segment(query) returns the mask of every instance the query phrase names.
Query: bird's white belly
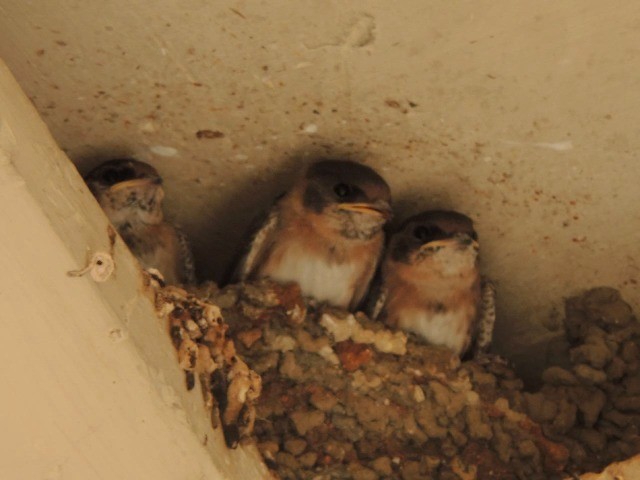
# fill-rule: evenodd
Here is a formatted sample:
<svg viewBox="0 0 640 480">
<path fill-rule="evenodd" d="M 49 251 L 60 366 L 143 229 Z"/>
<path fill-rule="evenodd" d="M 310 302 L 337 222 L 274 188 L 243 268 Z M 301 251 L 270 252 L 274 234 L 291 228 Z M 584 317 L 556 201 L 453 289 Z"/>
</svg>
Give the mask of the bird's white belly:
<svg viewBox="0 0 640 480">
<path fill-rule="evenodd" d="M 399 319 L 398 325 L 401 329 L 412 332 L 426 339 L 430 344 L 448 347 L 460 355 L 465 345 L 466 340 L 469 333 L 466 327 L 468 313 L 463 310 L 451 310 L 441 313 L 410 310 L 402 312 Z"/>
<path fill-rule="evenodd" d="M 337 306 L 348 307 L 354 295 L 355 279 L 359 276 L 359 272 L 353 262 L 337 263 L 330 263 L 324 258 L 312 255 L 306 252 L 302 255 L 293 251 L 288 251 L 278 263 L 274 265 L 264 274 L 280 282 L 295 282 L 299 284 L 304 295 L 311 296 L 320 301 L 325 301 Z"/>
</svg>

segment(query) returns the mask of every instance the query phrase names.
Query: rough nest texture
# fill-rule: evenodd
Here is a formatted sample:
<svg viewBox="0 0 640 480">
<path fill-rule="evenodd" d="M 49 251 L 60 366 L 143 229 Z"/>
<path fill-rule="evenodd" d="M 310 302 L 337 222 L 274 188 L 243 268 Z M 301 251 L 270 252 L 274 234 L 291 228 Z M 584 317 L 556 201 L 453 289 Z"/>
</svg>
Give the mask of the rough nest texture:
<svg viewBox="0 0 640 480">
<path fill-rule="evenodd" d="M 544 385 L 538 393 L 524 393 L 524 405 L 531 418 L 542 424 L 544 433 L 550 438 L 559 440 L 569 448 L 571 463 L 581 470 L 595 471 L 614 461 L 640 453 L 640 324 L 634 315 L 630 306 L 621 299 L 619 292 L 611 288 L 597 288 L 568 299 L 565 304 L 565 331 L 571 346 L 569 353 L 570 363 L 564 368 L 554 366 L 545 370 L 542 377 Z"/>
<path fill-rule="evenodd" d="M 253 430 L 256 413 L 255 403 L 261 391 L 261 379 L 236 353 L 234 343 L 227 335 L 228 325 L 224 322 L 219 308 L 188 293 L 183 289 L 171 286 L 162 288 L 157 285 L 155 303 L 158 315 L 165 321 L 174 346 L 177 351 L 179 364 L 186 373 L 186 385 L 189 390 L 194 388 L 196 379 L 200 382 L 205 404 L 211 411 L 212 424 L 215 429 L 221 422 L 227 445 L 234 448 L 241 439 L 250 437 Z"/>
<path fill-rule="evenodd" d="M 257 405 L 256 433 L 258 445 L 268 465 L 282 478 L 301 479 L 427 479 L 560 479 L 587 470 L 597 470 L 612 461 L 625 458 L 639 451 L 637 428 L 640 410 L 640 388 L 638 344 L 639 326 L 628 307 L 613 289 L 597 289 L 567 301 L 567 331 L 572 344 L 570 369 L 555 367 L 545 370 L 544 387 L 536 393 L 524 393 L 522 383 L 501 358 L 489 357 L 462 363 L 444 349 L 424 345 L 412 336 L 390 331 L 361 315 L 304 303 L 296 286 L 282 286 L 265 281 L 252 285 L 233 285 L 222 290 L 202 288 L 199 293 L 221 307 L 241 356 L 263 378 L 263 391 Z"/>
</svg>

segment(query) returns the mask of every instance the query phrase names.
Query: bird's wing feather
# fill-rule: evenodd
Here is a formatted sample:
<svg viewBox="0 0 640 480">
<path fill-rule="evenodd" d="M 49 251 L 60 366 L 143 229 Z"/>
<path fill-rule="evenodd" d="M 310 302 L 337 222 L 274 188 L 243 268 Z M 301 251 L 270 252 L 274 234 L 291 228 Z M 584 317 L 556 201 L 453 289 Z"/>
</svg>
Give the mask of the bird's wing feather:
<svg viewBox="0 0 640 480">
<path fill-rule="evenodd" d="M 179 249 L 181 271 L 181 282 L 189 285 L 193 285 L 197 284 L 197 279 L 195 273 L 195 262 L 190 243 L 185 233 L 180 228 L 176 227 L 175 228 Z"/>
<path fill-rule="evenodd" d="M 386 303 L 387 297 L 387 290 L 382 281 L 382 277 L 379 271 L 374 278 L 369 293 L 366 304 L 366 312 L 371 320 L 378 320 Z"/>
<path fill-rule="evenodd" d="M 359 307 L 365 308 L 368 304 L 367 299 L 367 295 L 371 290 L 376 279 L 379 266 L 379 260 L 384 247 L 382 242 L 374 258 L 369 259 L 365 268 L 360 276 L 357 280 L 354 289 L 353 298 L 349 307 L 351 311 Z"/>
<path fill-rule="evenodd" d="M 486 278 L 483 278 L 481 288 L 481 302 L 480 315 L 478 320 L 477 335 L 474 350 L 475 355 L 486 352 L 490 348 L 492 340 L 496 316 L 495 304 L 496 294 L 496 288 L 493 282 Z"/>
<path fill-rule="evenodd" d="M 278 205 L 274 205 L 271 209 L 262 223 L 260 228 L 257 229 L 251 238 L 251 242 L 235 268 L 231 280 L 234 281 L 245 281 L 252 275 L 267 251 L 268 251 L 274 240 L 274 234 L 278 225 L 279 215 Z"/>
</svg>

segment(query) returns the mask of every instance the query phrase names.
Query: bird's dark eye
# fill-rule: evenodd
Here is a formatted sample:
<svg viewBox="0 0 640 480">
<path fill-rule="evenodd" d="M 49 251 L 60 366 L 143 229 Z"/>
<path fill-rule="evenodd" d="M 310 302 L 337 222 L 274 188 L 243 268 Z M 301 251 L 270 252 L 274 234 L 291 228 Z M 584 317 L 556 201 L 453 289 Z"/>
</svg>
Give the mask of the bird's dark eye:
<svg viewBox="0 0 640 480">
<path fill-rule="evenodd" d="M 413 233 L 416 238 L 423 242 L 432 239 L 439 234 L 443 233 L 441 229 L 435 226 L 431 226 L 419 225 L 414 229 Z"/>
<path fill-rule="evenodd" d="M 470 234 L 470 237 L 475 241 L 479 240 L 478 239 L 478 236 L 476 232 L 474 231 L 473 230 Z"/>
<path fill-rule="evenodd" d="M 130 168 L 108 168 L 102 175 L 102 179 L 106 184 L 111 185 L 127 180 L 135 178 L 135 172 Z"/>
<path fill-rule="evenodd" d="M 334 186 L 334 191 L 338 197 L 342 199 L 347 197 L 350 196 L 353 190 L 351 186 L 347 184 L 343 183 L 339 183 Z"/>
</svg>

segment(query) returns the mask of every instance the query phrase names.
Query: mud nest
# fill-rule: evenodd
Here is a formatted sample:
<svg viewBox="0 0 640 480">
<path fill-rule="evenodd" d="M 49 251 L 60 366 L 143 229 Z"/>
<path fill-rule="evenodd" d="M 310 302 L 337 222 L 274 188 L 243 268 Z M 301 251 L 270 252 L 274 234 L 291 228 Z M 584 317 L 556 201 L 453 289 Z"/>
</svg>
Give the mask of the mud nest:
<svg viewBox="0 0 640 480">
<path fill-rule="evenodd" d="M 228 325 L 223 321 L 219 307 L 199 299 L 180 288 L 171 286 L 165 287 L 155 284 L 155 304 L 157 313 L 166 323 L 167 329 L 176 350 L 180 367 L 185 371 L 186 386 L 189 391 L 194 388 L 197 380 L 200 384 L 204 402 L 211 415 L 212 427 L 217 428 L 221 423 L 227 445 L 233 449 L 242 439 L 249 438 L 252 433 L 256 414 L 255 402 L 261 392 L 261 378 L 237 355 L 234 343 L 227 335 Z"/>
<path fill-rule="evenodd" d="M 510 479 L 563 478 L 596 469 L 639 452 L 640 392 L 639 353 L 640 325 L 615 289 L 595 289 L 566 301 L 566 331 L 572 346 L 568 368 L 553 366 L 544 372 L 542 389 L 525 393 L 522 382 L 504 360 L 496 357 L 486 357 L 462 363 L 445 349 L 425 345 L 412 335 L 391 331 L 361 315 L 304 302 L 296 285 L 283 286 L 263 281 L 255 284 L 202 288 L 197 293 L 220 307 L 240 355 L 262 377 L 263 391 L 256 405 L 255 434 L 260 451 L 274 473 L 284 479 Z"/>
</svg>

